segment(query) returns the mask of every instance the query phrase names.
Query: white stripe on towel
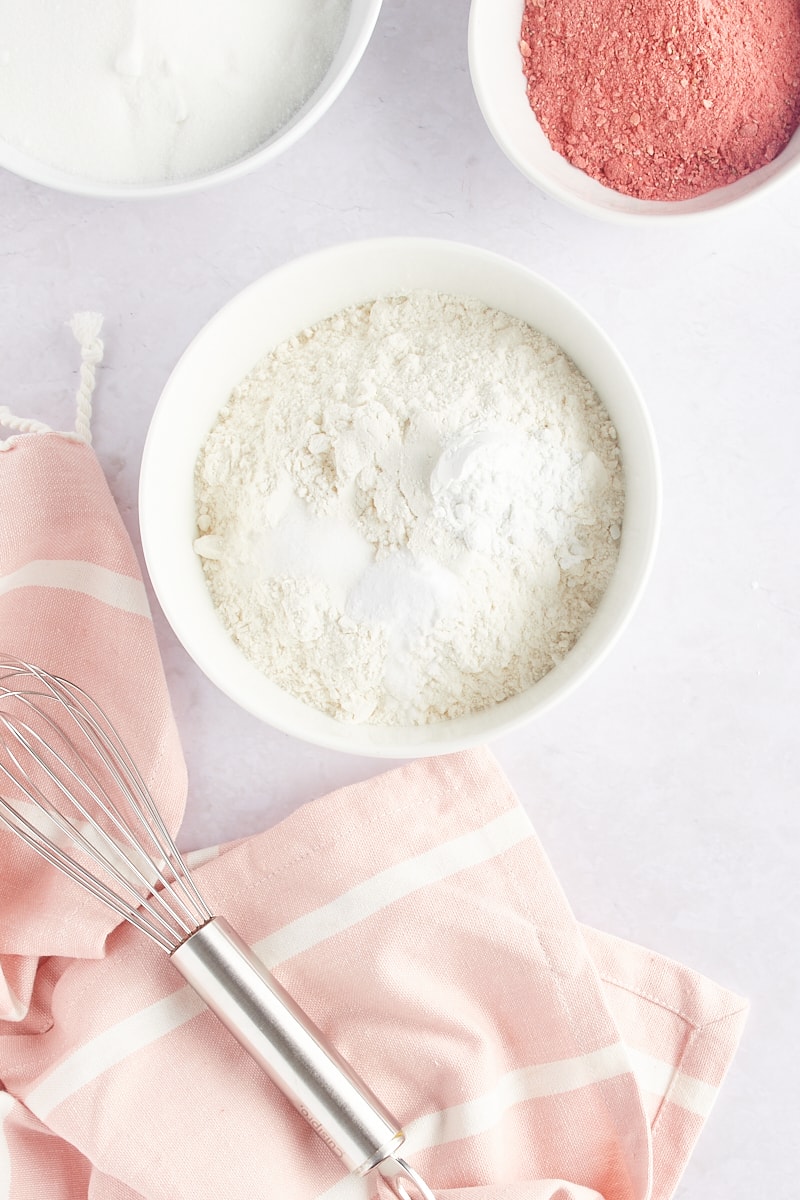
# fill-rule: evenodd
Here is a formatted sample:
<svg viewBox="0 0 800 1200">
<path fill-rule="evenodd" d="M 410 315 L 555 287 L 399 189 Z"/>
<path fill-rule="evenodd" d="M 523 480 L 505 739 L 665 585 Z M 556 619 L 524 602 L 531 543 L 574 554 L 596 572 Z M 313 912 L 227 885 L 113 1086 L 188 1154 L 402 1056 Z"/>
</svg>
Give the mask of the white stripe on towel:
<svg viewBox="0 0 800 1200">
<path fill-rule="evenodd" d="M 560 1095 L 595 1083 L 609 1080 L 632 1071 L 626 1047 L 620 1042 L 580 1056 L 518 1069 L 501 1077 L 490 1091 L 464 1103 L 423 1117 L 406 1124 L 407 1142 L 401 1154 L 413 1163 L 415 1153 L 432 1146 L 441 1146 L 464 1138 L 475 1137 L 497 1126 L 511 1108 L 526 1101 Z M 368 1194 L 363 1189 L 362 1181 L 348 1177 L 340 1180 L 317 1200 L 360 1200 Z"/>
<path fill-rule="evenodd" d="M 680 1071 L 670 1064 L 638 1050 L 628 1048 L 635 1075 L 642 1089 L 658 1096 L 665 1097 L 672 1103 L 705 1119 L 710 1113 L 718 1094 L 718 1089 L 714 1086 Z"/>
<path fill-rule="evenodd" d="M 461 870 L 483 863 L 532 836 L 533 832 L 529 819 L 521 808 L 516 807 L 486 825 L 382 871 L 318 909 L 290 923 L 253 948 L 270 968 L 353 926 L 362 920 L 430 884 L 436 883 Z"/>
<path fill-rule="evenodd" d="M 409 1123 L 406 1130 L 410 1144 L 419 1149 L 476 1136 L 493 1128 L 508 1110 L 526 1101 L 560 1095 L 631 1072 L 631 1064 L 625 1047 L 619 1042 L 604 1048 L 575 1057 L 517 1069 L 501 1077 L 490 1091 L 479 1097 Z"/>
<path fill-rule="evenodd" d="M 203 1011 L 205 1004 L 190 987 L 183 987 L 175 993 L 125 1019 L 88 1042 L 58 1066 L 36 1087 L 24 1097 L 25 1105 L 42 1120 L 61 1103 L 105 1071 L 123 1061 L 136 1051 L 148 1046 L 161 1037 L 184 1024 Z"/>
<path fill-rule="evenodd" d="M 5 978 L 0 967 L 0 990 L 4 995 L 3 1013 L 2 1020 L 11 1022 L 22 1021 L 28 1014 L 28 1005 L 22 1002 L 15 994 Z"/>
<path fill-rule="evenodd" d="M 61 588 L 89 596 L 99 600 L 112 607 L 140 616 L 149 617 L 150 611 L 144 586 L 141 581 L 95 564 L 78 560 L 33 560 L 20 568 L 0 578 L 0 595 L 25 587 Z"/>
<path fill-rule="evenodd" d="M 253 946 L 264 962 L 273 967 L 349 928 L 396 901 L 462 870 L 482 863 L 532 836 L 533 829 L 525 812 L 516 807 L 482 827 L 386 869 L 317 910 L 302 917 Z M 84 1044 L 41 1080 L 25 1098 L 26 1105 L 43 1120 L 65 1100 L 113 1066 L 146 1047 L 202 1011 L 203 1005 L 187 987 L 157 1002 Z"/>
<path fill-rule="evenodd" d="M 671 1064 L 616 1042 L 609 1046 L 576 1058 L 560 1060 L 516 1070 L 500 1078 L 493 1089 L 480 1097 L 410 1122 L 406 1127 L 407 1143 L 402 1152 L 413 1164 L 414 1152 L 481 1134 L 498 1125 L 508 1110 L 524 1101 L 563 1094 L 597 1082 L 607 1081 L 633 1070 L 638 1084 L 643 1088 L 662 1096 L 671 1088 L 669 1101 L 704 1118 L 717 1096 L 718 1089 L 679 1071 Z M 317 1200 L 367 1200 L 371 1185 L 352 1177 L 346 1177 L 322 1194 Z"/>
</svg>

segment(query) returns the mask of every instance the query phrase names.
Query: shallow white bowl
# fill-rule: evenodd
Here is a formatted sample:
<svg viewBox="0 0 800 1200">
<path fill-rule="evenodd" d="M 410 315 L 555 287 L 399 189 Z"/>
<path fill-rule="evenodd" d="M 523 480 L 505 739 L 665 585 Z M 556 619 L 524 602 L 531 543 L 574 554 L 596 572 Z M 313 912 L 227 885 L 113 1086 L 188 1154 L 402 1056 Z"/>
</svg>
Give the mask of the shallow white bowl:
<svg viewBox="0 0 800 1200">
<path fill-rule="evenodd" d="M 686 201 L 649 201 L 626 196 L 596 181 L 554 151 L 532 111 L 528 101 L 519 47 L 524 0 L 472 0 L 469 24 L 469 62 L 474 91 L 488 127 L 503 151 L 519 170 L 546 193 L 589 215 L 628 224 L 673 221 L 710 214 L 754 198 L 800 167 L 800 130 L 796 131 L 788 146 L 771 163 L 731 184 Z"/>
<path fill-rule="evenodd" d="M 308 132 L 331 106 L 349 81 L 364 53 L 374 30 L 383 0 L 353 0 L 342 42 L 328 71 L 313 93 L 287 124 L 279 129 L 268 141 L 237 161 L 189 179 L 152 184 L 117 184 L 89 179 L 54 168 L 22 152 L 0 138 L 0 166 L 30 180 L 61 191 L 97 197 L 129 199 L 142 199 L 195 192 L 238 178 L 275 159 Z"/>
<path fill-rule="evenodd" d="M 273 726 L 311 742 L 351 753 L 390 757 L 409 757 L 446 752 L 483 742 L 528 721 L 568 694 L 608 652 L 631 616 L 651 567 L 660 515 L 660 475 L 651 424 L 634 381 L 616 350 L 592 319 L 558 289 L 514 262 L 475 248 L 443 241 L 401 238 L 344 244 L 294 261 L 258 280 L 221 310 L 191 343 L 168 380 L 152 419 L 142 462 L 139 508 L 144 553 L 156 594 L 178 638 L 207 676 L 241 706 Z M 592 622 L 564 661 L 530 689 L 484 712 L 422 727 L 390 727 L 344 724 L 305 705 L 264 677 L 239 650 L 214 610 L 200 561 L 193 550 L 195 526 L 194 469 L 200 448 L 231 390 L 275 344 L 346 306 L 415 287 L 472 296 L 532 324 L 558 342 L 591 381 L 606 404 L 618 431 L 627 487 L 623 534 L 617 568 Z"/>
</svg>

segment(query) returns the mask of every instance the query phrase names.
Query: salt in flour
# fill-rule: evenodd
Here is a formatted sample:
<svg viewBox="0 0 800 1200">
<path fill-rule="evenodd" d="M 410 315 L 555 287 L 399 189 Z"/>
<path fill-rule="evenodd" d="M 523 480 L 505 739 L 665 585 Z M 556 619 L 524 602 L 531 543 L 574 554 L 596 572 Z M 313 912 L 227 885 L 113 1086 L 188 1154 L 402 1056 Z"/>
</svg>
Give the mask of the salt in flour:
<svg viewBox="0 0 800 1200">
<path fill-rule="evenodd" d="M 567 654 L 592 616 L 615 568 L 625 499 L 620 455 L 611 418 L 588 382 L 555 343 L 519 320 L 474 300 L 420 291 L 378 299 L 338 313 L 276 347 L 239 386 L 217 419 L 198 460 L 196 479 L 198 538 L 195 544 L 218 612 L 245 654 L 276 683 L 310 705 L 341 720 L 382 724 L 423 724 L 485 709 L 536 682 Z"/>
</svg>

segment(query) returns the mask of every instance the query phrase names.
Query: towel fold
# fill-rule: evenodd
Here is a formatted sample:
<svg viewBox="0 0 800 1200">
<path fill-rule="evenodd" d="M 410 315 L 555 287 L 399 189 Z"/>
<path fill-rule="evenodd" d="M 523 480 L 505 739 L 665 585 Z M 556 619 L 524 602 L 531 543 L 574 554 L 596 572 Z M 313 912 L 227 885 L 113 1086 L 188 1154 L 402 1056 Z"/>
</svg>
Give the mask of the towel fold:
<svg viewBox="0 0 800 1200">
<path fill-rule="evenodd" d="M 747 1007 L 741 999 L 675 962 L 577 923 L 524 811 L 488 750 L 415 763 L 306 805 L 264 834 L 194 857 L 194 876 L 214 909 L 231 921 L 407 1129 L 407 1156 L 443 1200 L 662 1200 L 671 1196 L 736 1049 Z M 259 1195 L 294 1200 L 355 1200 L 373 1194 L 378 1182 L 353 1179 L 181 980 L 162 952 L 0 830 L 0 1200 L 250 1200 Z M 179 825 L 187 790 L 183 762 L 137 561 L 95 456 L 85 441 L 45 431 L 13 438 L 0 455 L 0 647 L 74 680 L 106 708 L 137 761 L 171 830 Z"/>
</svg>

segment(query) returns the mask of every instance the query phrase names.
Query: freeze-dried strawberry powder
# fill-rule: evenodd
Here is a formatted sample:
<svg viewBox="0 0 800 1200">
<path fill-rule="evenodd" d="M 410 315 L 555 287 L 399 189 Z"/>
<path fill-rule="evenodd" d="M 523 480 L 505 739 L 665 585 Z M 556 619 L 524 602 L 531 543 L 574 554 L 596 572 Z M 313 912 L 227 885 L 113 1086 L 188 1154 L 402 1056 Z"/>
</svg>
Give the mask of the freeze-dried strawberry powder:
<svg viewBox="0 0 800 1200">
<path fill-rule="evenodd" d="M 771 161 L 784 147 L 800 122 L 800 0 L 526 0 L 520 43 L 530 105 L 555 150 L 591 176 L 621 192 L 648 200 L 684 200 L 725 185 Z"/>
</svg>

